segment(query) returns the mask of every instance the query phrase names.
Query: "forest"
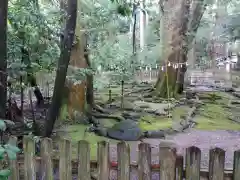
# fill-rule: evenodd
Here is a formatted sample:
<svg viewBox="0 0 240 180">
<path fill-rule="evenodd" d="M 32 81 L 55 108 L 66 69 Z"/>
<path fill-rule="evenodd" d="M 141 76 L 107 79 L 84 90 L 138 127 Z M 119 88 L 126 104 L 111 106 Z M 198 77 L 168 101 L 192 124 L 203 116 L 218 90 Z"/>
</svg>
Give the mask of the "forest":
<svg viewBox="0 0 240 180">
<path fill-rule="evenodd" d="M 12 158 L 16 157 L 16 153 L 21 153 L 23 148 L 23 138 L 27 136 L 33 138 L 36 142 L 36 153 L 39 153 L 41 139 L 46 137 L 52 138 L 54 142 L 62 138 L 69 138 L 77 147 L 77 142 L 83 139 L 89 141 L 91 148 L 91 159 L 96 159 L 96 144 L 100 141 L 106 140 L 115 145 L 118 141 L 128 141 L 134 148 L 138 142 L 148 142 L 153 146 L 163 140 L 173 140 L 178 141 L 181 147 L 196 140 L 205 145 L 200 139 L 216 138 L 214 136 L 227 137 L 221 142 L 224 146 L 237 146 L 233 139 L 239 137 L 240 125 L 239 115 L 240 103 L 240 0 L 234 0 L 123 0 L 0 0 L 0 7 L 0 75 L 0 123 L 1 137 L 0 158 L 5 152 Z M 13 145 L 7 140 L 12 136 L 17 136 L 17 144 Z M 9 176 L 10 171 L 0 170 L 0 177 Z M 73 152 L 78 151 L 73 144 Z M 189 131 L 192 135 L 186 136 Z"/>
</svg>

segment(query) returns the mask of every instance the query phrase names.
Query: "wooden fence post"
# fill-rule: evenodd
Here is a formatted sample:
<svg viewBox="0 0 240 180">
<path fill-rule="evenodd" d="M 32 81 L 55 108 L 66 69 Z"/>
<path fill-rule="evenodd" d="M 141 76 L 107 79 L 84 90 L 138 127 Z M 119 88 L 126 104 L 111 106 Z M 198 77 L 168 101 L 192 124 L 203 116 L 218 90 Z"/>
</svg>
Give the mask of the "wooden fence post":
<svg viewBox="0 0 240 180">
<path fill-rule="evenodd" d="M 98 143 L 98 180 L 108 180 L 109 178 L 109 171 L 110 173 L 109 166 L 109 143 L 105 141 L 103 141 Z"/>
<path fill-rule="evenodd" d="M 183 164 L 183 156 L 177 156 L 176 165 L 177 172 L 176 170 L 177 174 L 176 175 L 176 180 L 182 180 L 183 178 L 183 173 L 184 169 Z"/>
<path fill-rule="evenodd" d="M 125 142 L 121 142 L 117 144 L 117 151 L 118 163 L 118 167 L 117 180 L 130 180 L 130 150 L 129 145 Z"/>
<path fill-rule="evenodd" d="M 139 180 L 149 180 L 153 179 L 151 177 L 151 148 L 149 144 L 145 143 L 141 143 L 141 145 L 140 143 L 138 147 L 139 149 L 139 154 L 138 158 L 139 158 L 138 166 L 139 176 Z"/>
<path fill-rule="evenodd" d="M 60 160 L 59 161 L 59 179 L 62 180 L 68 180 L 72 179 L 72 163 L 71 165 L 72 160 L 71 153 L 72 155 L 71 141 L 66 139 L 62 139 L 60 142 L 59 147 Z"/>
<path fill-rule="evenodd" d="M 53 174 L 53 165 L 51 156 L 52 154 L 53 149 L 52 146 L 52 140 L 49 138 L 44 138 L 41 142 L 41 152 L 40 150 L 41 156 L 41 177 L 45 180 L 52 180 L 54 179 Z"/>
<path fill-rule="evenodd" d="M 9 178 L 9 180 L 19 180 L 19 167 L 17 159 L 15 160 L 11 160 L 9 161 L 11 172 L 12 172 Z M 17 137 L 12 136 L 9 138 L 9 142 L 8 143 L 14 146 L 18 145 L 17 144 Z"/>
<path fill-rule="evenodd" d="M 30 137 L 28 136 L 24 136 L 23 142 L 24 152 L 24 172 L 25 180 L 36 180 L 36 169 L 35 164 L 36 166 L 34 155 L 35 157 L 35 144 L 34 140 Z"/>
<path fill-rule="evenodd" d="M 233 180 L 238 180 L 240 176 L 240 150 L 236 151 L 234 153 L 234 157 L 233 172 Z"/>
<path fill-rule="evenodd" d="M 84 140 L 82 140 L 78 142 L 78 180 L 88 180 L 92 179 L 90 177 L 90 147 L 88 142 Z"/>
<path fill-rule="evenodd" d="M 209 161 L 209 180 L 224 180 L 224 172 L 225 156 L 225 151 L 219 148 L 214 148 L 216 149 L 211 149 L 209 155 L 210 156 Z"/>
<path fill-rule="evenodd" d="M 200 168 L 201 156 L 201 152 L 199 148 L 192 146 L 194 147 L 191 147 L 187 148 L 186 153 L 186 180 L 200 180 Z"/>
<path fill-rule="evenodd" d="M 160 143 L 159 147 L 159 151 L 160 171 L 160 179 L 163 180 L 175 180 L 176 176 L 176 158 L 177 158 L 176 154 L 176 150 L 177 149 L 168 147 L 162 146 Z"/>
</svg>

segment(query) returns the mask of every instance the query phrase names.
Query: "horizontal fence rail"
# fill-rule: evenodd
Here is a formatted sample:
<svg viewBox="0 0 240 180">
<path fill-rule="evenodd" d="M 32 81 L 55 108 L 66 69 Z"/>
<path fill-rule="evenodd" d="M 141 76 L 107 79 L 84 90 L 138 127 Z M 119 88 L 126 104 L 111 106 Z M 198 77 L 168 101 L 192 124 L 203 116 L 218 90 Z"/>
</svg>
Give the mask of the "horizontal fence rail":
<svg viewBox="0 0 240 180">
<path fill-rule="evenodd" d="M 138 168 L 138 180 L 151 180 L 152 176 L 152 171 L 158 171 L 160 180 L 183 180 L 184 178 L 187 180 L 198 180 L 203 177 L 212 180 L 223 180 L 226 178 L 234 180 L 240 180 L 240 151 L 234 151 L 234 165 L 232 171 L 227 171 L 224 169 L 225 157 L 225 151 L 219 148 L 210 149 L 209 170 L 200 170 L 201 154 L 200 148 L 195 147 L 190 147 L 186 149 L 185 166 L 184 163 L 184 157 L 176 155 L 176 149 L 174 148 L 159 145 L 159 165 L 151 165 L 151 148 L 149 144 L 145 143 L 139 144 L 138 149 L 139 158 L 137 164 L 130 164 L 130 146 L 125 142 L 121 142 L 117 144 L 117 150 L 118 162 L 110 162 L 109 153 L 109 143 L 104 141 L 98 143 L 98 160 L 94 162 L 90 161 L 90 145 L 85 139 L 78 142 L 77 160 L 72 160 L 72 148 L 71 141 L 66 139 L 60 140 L 58 144 L 59 148 L 58 157 L 53 157 L 56 151 L 53 151 L 53 147 L 52 140 L 48 138 L 41 139 L 40 157 L 35 156 L 35 144 L 34 140 L 28 137 L 24 137 L 24 156 L 18 156 L 18 160 L 11 160 L 9 164 L 12 171 L 10 179 L 13 180 L 18 180 L 22 179 L 27 180 L 34 180 L 38 179 L 45 180 L 51 180 L 56 179 L 65 180 L 69 180 L 76 176 L 78 180 L 89 180 L 93 178 L 92 169 L 96 169 L 95 179 L 101 180 L 105 180 L 109 179 L 110 170 L 114 169 L 117 170 L 117 180 L 130 180 L 131 168 Z M 59 178 L 54 177 L 58 170 Z"/>
</svg>

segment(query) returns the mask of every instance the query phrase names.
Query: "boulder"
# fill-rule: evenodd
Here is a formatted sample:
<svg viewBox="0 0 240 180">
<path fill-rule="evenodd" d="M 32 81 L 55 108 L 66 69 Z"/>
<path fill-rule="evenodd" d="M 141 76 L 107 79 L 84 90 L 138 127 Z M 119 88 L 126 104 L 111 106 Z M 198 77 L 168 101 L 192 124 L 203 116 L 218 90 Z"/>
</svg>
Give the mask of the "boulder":
<svg viewBox="0 0 240 180">
<path fill-rule="evenodd" d="M 107 133 L 109 137 L 114 139 L 128 141 L 135 141 L 139 140 L 142 136 L 143 134 L 140 128 L 139 128 L 137 123 L 131 120 L 126 120 L 121 122 L 120 122 L 116 124 L 112 127 L 107 130 Z"/>
</svg>

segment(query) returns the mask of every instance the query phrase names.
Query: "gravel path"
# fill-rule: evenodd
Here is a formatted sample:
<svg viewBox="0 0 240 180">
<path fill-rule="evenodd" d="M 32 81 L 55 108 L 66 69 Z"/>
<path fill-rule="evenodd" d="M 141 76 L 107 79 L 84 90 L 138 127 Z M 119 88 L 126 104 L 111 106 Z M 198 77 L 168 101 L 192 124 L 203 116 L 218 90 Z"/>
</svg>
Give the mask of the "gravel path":
<svg viewBox="0 0 240 180">
<path fill-rule="evenodd" d="M 208 167 L 209 155 L 209 151 L 211 148 L 218 147 L 224 149 L 226 152 L 225 169 L 233 169 L 233 155 L 234 151 L 240 149 L 240 131 L 228 131 L 224 130 L 220 131 L 221 130 L 215 131 L 201 131 L 192 129 L 185 133 L 180 133 L 176 135 L 167 137 L 167 139 L 171 139 L 176 143 L 177 147 L 177 153 L 183 155 L 184 155 L 186 148 L 190 146 L 196 146 L 200 148 L 202 152 L 201 167 L 206 168 Z M 152 145 L 152 163 L 159 163 L 158 152 L 158 144 L 162 141 L 157 139 L 144 139 L 143 141 Z M 131 152 L 131 161 L 136 162 L 138 158 L 138 144 L 141 142 L 130 142 Z M 110 156 L 111 160 L 117 161 L 117 150 L 115 145 L 111 145 Z M 138 179 L 137 172 L 136 170 L 132 170 L 131 176 L 131 180 Z M 152 180 L 159 180 L 159 173 L 152 173 Z M 111 179 L 116 179 L 116 171 L 111 171 Z"/>
</svg>

